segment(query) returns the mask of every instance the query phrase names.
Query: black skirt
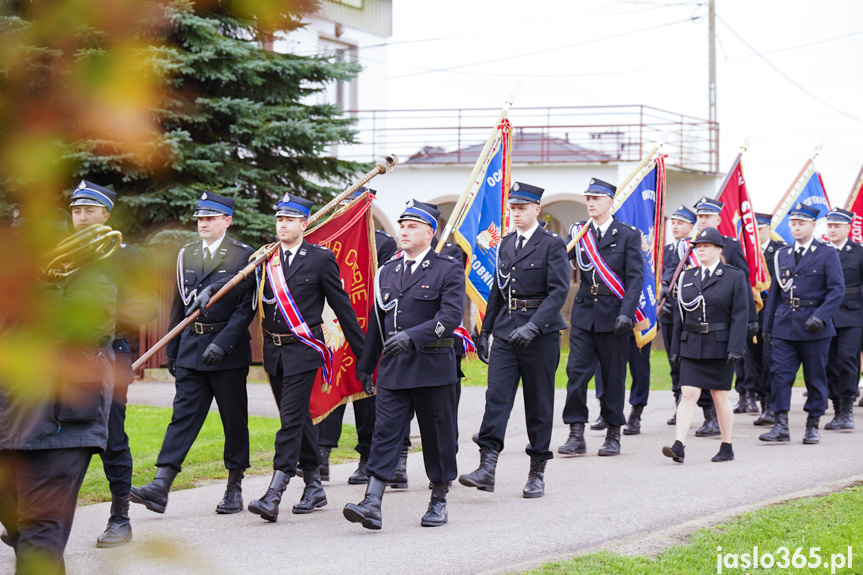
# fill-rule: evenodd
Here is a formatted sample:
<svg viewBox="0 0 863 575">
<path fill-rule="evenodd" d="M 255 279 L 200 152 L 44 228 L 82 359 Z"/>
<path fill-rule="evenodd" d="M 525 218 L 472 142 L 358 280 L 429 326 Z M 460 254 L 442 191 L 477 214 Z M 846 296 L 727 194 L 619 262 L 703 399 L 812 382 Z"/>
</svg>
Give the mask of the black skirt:
<svg viewBox="0 0 863 575">
<path fill-rule="evenodd" d="M 697 359 L 681 358 L 680 373 L 680 384 L 709 390 L 721 390 L 730 391 L 734 374 L 734 366 L 727 364 L 726 359 Z"/>
</svg>

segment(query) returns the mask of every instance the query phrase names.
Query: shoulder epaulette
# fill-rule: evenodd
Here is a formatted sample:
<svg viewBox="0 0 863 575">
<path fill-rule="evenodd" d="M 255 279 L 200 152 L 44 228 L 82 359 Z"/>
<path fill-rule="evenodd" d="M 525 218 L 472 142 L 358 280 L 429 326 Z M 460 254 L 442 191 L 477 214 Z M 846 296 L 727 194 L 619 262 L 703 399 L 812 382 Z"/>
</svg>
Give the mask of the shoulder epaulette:
<svg viewBox="0 0 863 575">
<path fill-rule="evenodd" d="M 231 238 L 232 243 L 236 246 L 248 249 L 252 249 L 251 247 L 244 243 L 238 240 Z"/>
<path fill-rule="evenodd" d="M 387 237 L 392 237 L 392 235 L 387 232 L 383 230 L 379 230 L 375 229 L 376 233 L 379 233 Z"/>
<path fill-rule="evenodd" d="M 188 243 L 181 247 L 186 248 L 191 247 L 197 244 L 201 244 L 201 240 L 196 240 L 198 241 L 193 241 Z"/>
<path fill-rule="evenodd" d="M 328 248 L 325 247 L 317 244 L 309 244 L 313 247 L 322 250 L 328 251 Z"/>
</svg>

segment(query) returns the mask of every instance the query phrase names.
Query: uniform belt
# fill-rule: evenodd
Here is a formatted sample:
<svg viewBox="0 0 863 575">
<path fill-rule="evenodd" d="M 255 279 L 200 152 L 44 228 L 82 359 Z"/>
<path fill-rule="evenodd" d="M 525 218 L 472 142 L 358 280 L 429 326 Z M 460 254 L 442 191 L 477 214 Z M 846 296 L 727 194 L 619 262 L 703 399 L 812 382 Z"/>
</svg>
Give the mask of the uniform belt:
<svg viewBox="0 0 863 575">
<path fill-rule="evenodd" d="M 431 343 L 422 345 L 421 348 L 425 349 L 428 348 L 441 348 L 452 347 L 454 344 L 454 338 L 441 338 Z"/>
<path fill-rule="evenodd" d="M 730 325 L 726 322 L 718 323 L 714 322 L 712 323 L 686 323 L 682 326 L 685 331 L 702 334 L 706 334 L 712 332 L 729 330 Z"/>
<path fill-rule="evenodd" d="M 610 296 L 614 295 L 610 288 L 605 284 L 586 285 L 585 283 L 582 283 L 580 287 L 579 291 L 591 295 L 599 295 Z"/>
<path fill-rule="evenodd" d="M 529 309 L 535 309 L 541 306 L 544 301 L 544 298 L 530 299 L 518 299 L 512 298 L 509 305 L 509 310 L 518 310 L 525 311 Z"/>
<path fill-rule="evenodd" d="M 853 294 L 857 294 L 861 293 L 861 286 L 857 286 L 846 287 L 845 290 L 845 294 L 848 295 Z"/>
<path fill-rule="evenodd" d="M 797 298 L 793 298 L 783 297 L 781 303 L 787 305 L 791 306 L 792 308 L 803 307 L 817 307 L 823 304 L 824 300 L 814 300 Z"/>
<path fill-rule="evenodd" d="M 264 330 L 268 338 L 272 341 L 275 346 L 281 346 L 301 342 L 293 333 L 285 334 L 280 334 L 269 332 L 268 330 Z M 322 336 L 322 331 L 320 330 L 321 324 L 319 324 L 310 327 L 310 329 L 316 337 Z"/>
<path fill-rule="evenodd" d="M 227 322 L 211 324 L 205 324 L 196 322 L 191 325 L 191 331 L 197 334 L 202 335 L 200 334 L 214 333 L 218 332 L 225 328 L 228 324 Z"/>
</svg>

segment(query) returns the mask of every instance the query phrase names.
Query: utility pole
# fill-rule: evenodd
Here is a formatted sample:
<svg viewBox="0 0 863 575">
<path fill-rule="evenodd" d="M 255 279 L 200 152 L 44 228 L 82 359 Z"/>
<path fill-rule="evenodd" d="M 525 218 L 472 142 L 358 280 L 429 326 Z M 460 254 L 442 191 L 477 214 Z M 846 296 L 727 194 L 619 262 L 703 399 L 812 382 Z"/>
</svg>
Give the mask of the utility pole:
<svg viewBox="0 0 863 575">
<path fill-rule="evenodd" d="M 717 170 L 719 165 L 719 138 L 717 108 L 716 77 L 715 22 L 715 0 L 709 0 L 709 107 L 709 131 L 711 143 L 711 150 L 714 162 L 714 170 Z"/>
</svg>

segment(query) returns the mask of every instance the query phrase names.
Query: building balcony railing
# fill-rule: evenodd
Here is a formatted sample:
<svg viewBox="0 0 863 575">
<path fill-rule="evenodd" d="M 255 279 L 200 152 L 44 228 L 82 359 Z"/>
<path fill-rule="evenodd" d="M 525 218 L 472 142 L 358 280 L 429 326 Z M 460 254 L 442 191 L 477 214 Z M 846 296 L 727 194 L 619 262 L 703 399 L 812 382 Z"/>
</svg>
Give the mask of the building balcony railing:
<svg viewBox="0 0 863 575">
<path fill-rule="evenodd" d="M 664 150 L 668 155 L 667 166 L 683 170 L 706 173 L 718 173 L 718 123 L 641 105 L 513 108 L 508 115 L 514 129 L 512 161 L 518 164 L 544 164 L 636 162 L 661 138 L 666 144 Z M 356 119 L 357 144 L 339 146 L 335 151 L 340 158 L 359 161 L 372 161 L 385 153 L 396 152 L 406 164 L 474 164 L 500 110 L 472 108 L 467 109 L 387 110 L 349 110 L 346 115 Z"/>
</svg>

